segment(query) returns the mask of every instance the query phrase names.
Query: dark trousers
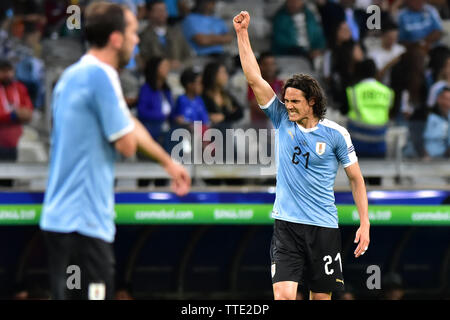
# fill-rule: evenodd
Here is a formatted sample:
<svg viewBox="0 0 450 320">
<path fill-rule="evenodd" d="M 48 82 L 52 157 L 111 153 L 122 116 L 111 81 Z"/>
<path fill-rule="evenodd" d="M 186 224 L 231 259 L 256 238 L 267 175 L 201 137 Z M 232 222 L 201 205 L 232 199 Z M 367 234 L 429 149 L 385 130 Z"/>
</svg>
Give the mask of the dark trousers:
<svg viewBox="0 0 450 320">
<path fill-rule="evenodd" d="M 52 299 L 58 300 L 77 299 L 114 299 L 114 294 L 115 258 L 112 244 L 96 238 L 84 236 L 75 232 L 71 233 L 65 233 L 49 232 L 45 231 L 44 235 L 48 253 L 49 265 L 49 273 Z M 77 271 L 80 277 L 77 281 Z"/>
</svg>

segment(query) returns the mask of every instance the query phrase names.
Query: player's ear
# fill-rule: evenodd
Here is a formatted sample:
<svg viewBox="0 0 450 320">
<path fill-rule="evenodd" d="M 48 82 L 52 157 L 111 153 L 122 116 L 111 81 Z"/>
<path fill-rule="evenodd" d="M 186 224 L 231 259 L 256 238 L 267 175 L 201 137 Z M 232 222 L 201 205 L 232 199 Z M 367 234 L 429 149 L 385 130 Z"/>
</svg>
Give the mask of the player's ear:
<svg viewBox="0 0 450 320">
<path fill-rule="evenodd" d="M 124 34 L 118 31 L 113 31 L 115 32 L 112 32 L 109 39 L 109 43 L 111 44 L 113 48 L 118 49 L 119 49 L 122 47 L 124 40 Z"/>
<path fill-rule="evenodd" d="M 311 108 L 312 107 L 315 105 L 315 98 L 310 98 L 308 102 L 308 104 Z"/>
</svg>

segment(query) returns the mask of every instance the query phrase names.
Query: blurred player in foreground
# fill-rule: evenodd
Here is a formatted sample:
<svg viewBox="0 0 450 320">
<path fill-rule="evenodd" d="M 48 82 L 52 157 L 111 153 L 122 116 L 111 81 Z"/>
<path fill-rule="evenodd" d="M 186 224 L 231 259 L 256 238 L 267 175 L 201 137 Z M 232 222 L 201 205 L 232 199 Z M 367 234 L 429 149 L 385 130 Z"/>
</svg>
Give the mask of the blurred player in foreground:
<svg viewBox="0 0 450 320">
<path fill-rule="evenodd" d="M 344 287 L 341 256 L 341 240 L 336 207 L 334 201 L 333 187 L 339 163 L 342 164 L 349 179 L 360 218 L 360 226 L 356 233 L 355 243 L 359 243 L 354 253 L 357 258 L 368 249 L 369 237 L 368 201 L 364 182 L 350 137 L 346 129 L 324 118 L 326 110 L 324 97 L 321 89 L 316 80 L 304 74 L 295 75 L 285 83 L 282 96 L 284 101 L 279 100 L 270 86 L 262 77 L 250 44 L 248 33 L 250 18 L 248 12 L 243 11 L 233 19 L 242 67 L 248 82 L 254 92 L 258 103 L 278 131 L 279 140 L 276 197 L 272 214 L 275 219 L 273 236 L 271 246 L 271 271 L 274 295 L 275 299 L 295 299 L 299 282 L 309 288 L 311 300 L 330 300 L 332 291 L 341 291 Z"/>
<path fill-rule="evenodd" d="M 90 49 L 79 61 L 64 71 L 53 92 L 53 127 L 49 178 L 40 225 L 44 233 L 48 249 L 52 299 L 67 299 L 67 281 L 73 270 L 66 270 L 70 264 L 79 265 L 81 273 L 81 290 L 77 290 L 83 299 L 112 299 L 114 292 L 114 257 L 112 244 L 115 234 L 114 213 L 114 163 L 118 152 L 126 157 L 133 156 L 138 148 L 159 162 L 173 179 L 172 188 L 177 195 L 184 195 L 189 191 L 191 180 L 186 170 L 174 162 L 170 157 L 151 137 L 141 123 L 130 114 L 123 97 L 117 70 L 126 65 L 139 39 L 137 35 L 138 24 L 132 12 L 119 5 L 96 1 L 86 9 L 85 30 Z"/>
</svg>

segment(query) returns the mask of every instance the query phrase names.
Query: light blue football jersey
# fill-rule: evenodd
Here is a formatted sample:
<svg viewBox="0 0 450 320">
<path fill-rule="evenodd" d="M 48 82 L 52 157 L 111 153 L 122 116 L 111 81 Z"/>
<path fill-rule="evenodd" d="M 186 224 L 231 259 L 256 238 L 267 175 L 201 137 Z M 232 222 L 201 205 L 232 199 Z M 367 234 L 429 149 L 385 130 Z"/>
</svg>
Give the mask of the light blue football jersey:
<svg viewBox="0 0 450 320">
<path fill-rule="evenodd" d="M 272 121 L 278 135 L 278 157 L 277 170 L 276 197 L 272 213 L 272 218 L 298 223 L 334 228 L 338 228 L 338 218 L 333 189 L 337 171 L 340 162 L 345 168 L 358 161 L 348 132 L 345 128 L 332 121 L 325 119 L 320 121 L 315 128 L 306 129 L 295 122 L 290 121 L 286 107 L 275 95 L 262 109 Z"/>
<path fill-rule="evenodd" d="M 132 131 L 134 126 L 130 113 L 124 100 L 117 71 L 110 66 L 100 61 L 94 56 L 87 54 L 63 73 L 54 89 L 52 105 L 53 125 L 52 131 L 49 176 L 40 223 L 41 230 L 66 233 L 74 232 L 112 242 L 115 234 L 114 216 L 114 164 L 118 154 L 115 149 L 113 142 Z"/>
</svg>

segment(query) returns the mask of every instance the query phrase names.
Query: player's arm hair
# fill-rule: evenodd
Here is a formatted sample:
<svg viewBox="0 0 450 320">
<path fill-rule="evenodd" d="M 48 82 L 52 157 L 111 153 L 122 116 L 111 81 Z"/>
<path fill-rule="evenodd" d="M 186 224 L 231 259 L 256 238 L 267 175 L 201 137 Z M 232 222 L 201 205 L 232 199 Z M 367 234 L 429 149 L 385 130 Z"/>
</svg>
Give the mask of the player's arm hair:
<svg viewBox="0 0 450 320">
<path fill-rule="evenodd" d="M 354 200 L 359 213 L 360 219 L 361 224 L 370 224 L 368 214 L 368 201 L 366 189 L 364 179 L 361 172 L 358 162 L 357 162 L 345 168 L 345 171 L 349 180 Z"/>
<path fill-rule="evenodd" d="M 258 63 L 252 50 L 248 33 L 248 29 L 244 29 L 237 32 L 237 39 L 240 59 L 243 71 L 249 85 L 252 89 L 255 95 L 257 101 L 259 105 L 265 105 L 272 99 L 275 94 L 273 90 L 266 80 L 263 79 L 261 73 Z"/>
</svg>

